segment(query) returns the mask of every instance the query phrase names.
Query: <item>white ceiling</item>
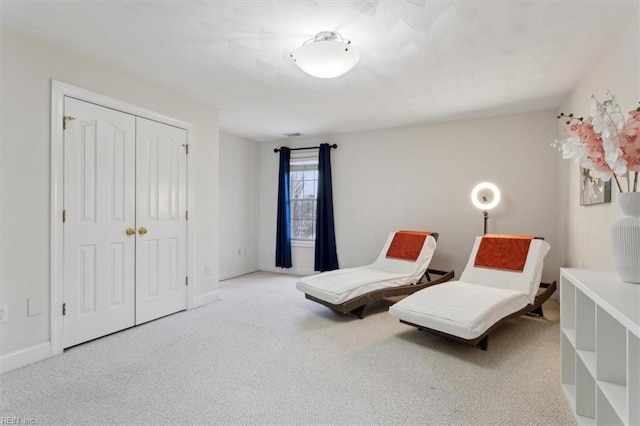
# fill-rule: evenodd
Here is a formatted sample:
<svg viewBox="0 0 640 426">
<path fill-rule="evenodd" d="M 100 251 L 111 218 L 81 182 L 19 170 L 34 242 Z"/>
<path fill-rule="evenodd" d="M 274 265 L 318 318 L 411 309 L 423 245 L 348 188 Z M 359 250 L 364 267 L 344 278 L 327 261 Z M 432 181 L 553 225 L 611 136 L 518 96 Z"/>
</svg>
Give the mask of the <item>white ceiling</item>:
<svg viewBox="0 0 640 426">
<path fill-rule="evenodd" d="M 204 1 L 188 0 L 144 1 L 21 1 L 1 0 L 2 24 L 91 58 L 204 103 L 219 107 L 221 128 L 227 132 L 262 142 L 282 138 L 285 133 L 299 132 L 305 135 L 338 133 L 535 110 L 555 107 L 607 44 L 626 13 L 637 13 L 637 0 L 619 1 L 555 0 L 520 1 L 427 0 L 331 1 Z M 361 61 L 351 72 L 334 80 L 315 79 L 302 72 L 290 61 L 289 52 L 320 31 L 339 31 L 360 52 Z"/>
</svg>

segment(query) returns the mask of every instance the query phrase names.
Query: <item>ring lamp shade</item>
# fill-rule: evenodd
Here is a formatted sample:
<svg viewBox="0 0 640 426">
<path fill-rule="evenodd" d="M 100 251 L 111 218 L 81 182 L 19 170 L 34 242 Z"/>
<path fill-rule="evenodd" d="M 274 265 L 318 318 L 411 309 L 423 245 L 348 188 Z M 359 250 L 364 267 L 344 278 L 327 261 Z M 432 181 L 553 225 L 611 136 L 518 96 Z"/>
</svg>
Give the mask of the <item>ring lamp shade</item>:
<svg viewBox="0 0 640 426">
<path fill-rule="evenodd" d="M 293 51 L 290 55 L 295 64 L 304 72 L 314 77 L 326 79 L 341 76 L 350 70 L 358 63 L 360 56 L 357 50 L 352 47 L 349 40 L 344 40 L 339 33 L 329 32 L 321 32 L 313 38 L 308 40 L 301 46 Z"/>
<path fill-rule="evenodd" d="M 488 182 L 484 182 L 475 186 L 471 194 L 471 199 L 474 205 L 479 209 L 484 211 L 489 210 L 495 207 L 499 204 L 501 196 L 498 187 L 494 184 Z"/>
<path fill-rule="evenodd" d="M 476 207 L 482 211 L 484 226 L 484 234 L 487 235 L 488 225 L 488 220 L 489 218 L 488 211 L 498 205 L 500 201 L 500 192 L 497 186 L 488 182 L 484 182 L 475 186 L 471 194 L 471 200 Z"/>
</svg>

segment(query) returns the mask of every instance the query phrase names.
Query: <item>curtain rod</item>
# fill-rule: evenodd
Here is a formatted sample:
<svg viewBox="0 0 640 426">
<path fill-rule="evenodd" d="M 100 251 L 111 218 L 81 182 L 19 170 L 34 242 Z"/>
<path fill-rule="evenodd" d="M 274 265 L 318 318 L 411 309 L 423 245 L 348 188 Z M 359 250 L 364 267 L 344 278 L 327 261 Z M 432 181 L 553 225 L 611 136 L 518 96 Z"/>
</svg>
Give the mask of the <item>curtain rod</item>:
<svg viewBox="0 0 640 426">
<path fill-rule="evenodd" d="M 317 147 L 308 147 L 294 148 L 290 148 L 291 151 L 302 150 L 315 149 L 319 149 L 319 146 L 315 146 Z M 338 147 L 335 143 L 329 146 L 332 148 L 336 149 Z M 281 150 L 278 148 L 274 148 L 274 153 L 277 153 Z"/>
</svg>

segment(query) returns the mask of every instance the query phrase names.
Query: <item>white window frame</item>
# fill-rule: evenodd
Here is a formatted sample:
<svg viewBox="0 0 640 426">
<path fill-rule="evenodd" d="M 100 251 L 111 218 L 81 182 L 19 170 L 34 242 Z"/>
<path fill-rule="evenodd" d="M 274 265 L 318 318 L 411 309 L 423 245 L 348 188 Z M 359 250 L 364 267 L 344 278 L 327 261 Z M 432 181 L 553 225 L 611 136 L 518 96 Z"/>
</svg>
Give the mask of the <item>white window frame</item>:
<svg viewBox="0 0 640 426">
<path fill-rule="evenodd" d="M 314 170 L 318 170 L 318 157 L 317 152 L 294 152 L 291 153 L 290 162 L 290 207 L 289 205 L 291 221 L 293 220 L 293 197 L 291 197 L 293 189 L 293 181 L 291 178 L 291 172 L 298 166 L 315 166 Z M 312 248 L 315 247 L 315 238 L 312 240 L 297 239 L 292 236 L 290 245 L 298 247 L 308 247 Z M 316 189 L 316 197 L 317 195 L 317 187 Z M 316 202 L 317 204 L 317 197 Z"/>
</svg>

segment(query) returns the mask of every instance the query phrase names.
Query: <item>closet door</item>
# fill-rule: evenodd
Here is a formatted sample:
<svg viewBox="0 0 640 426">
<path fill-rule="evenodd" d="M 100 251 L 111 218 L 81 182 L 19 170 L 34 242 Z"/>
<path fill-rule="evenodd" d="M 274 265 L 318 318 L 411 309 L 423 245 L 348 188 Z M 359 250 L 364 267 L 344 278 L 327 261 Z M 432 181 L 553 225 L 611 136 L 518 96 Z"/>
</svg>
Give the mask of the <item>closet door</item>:
<svg viewBox="0 0 640 426">
<path fill-rule="evenodd" d="M 186 130 L 137 117 L 136 141 L 137 162 L 136 175 L 136 221 L 137 227 L 136 264 L 136 325 L 179 311 L 186 309 L 187 243 L 187 163 L 185 146 L 187 142 L 187 134 Z"/>
<path fill-rule="evenodd" d="M 69 117 L 64 134 L 64 254 L 64 288 L 63 347 L 69 347 L 134 325 L 135 295 L 135 143 L 135 116 L 67 97 L 64 102 L 64 114 Z"/>
</svg>

